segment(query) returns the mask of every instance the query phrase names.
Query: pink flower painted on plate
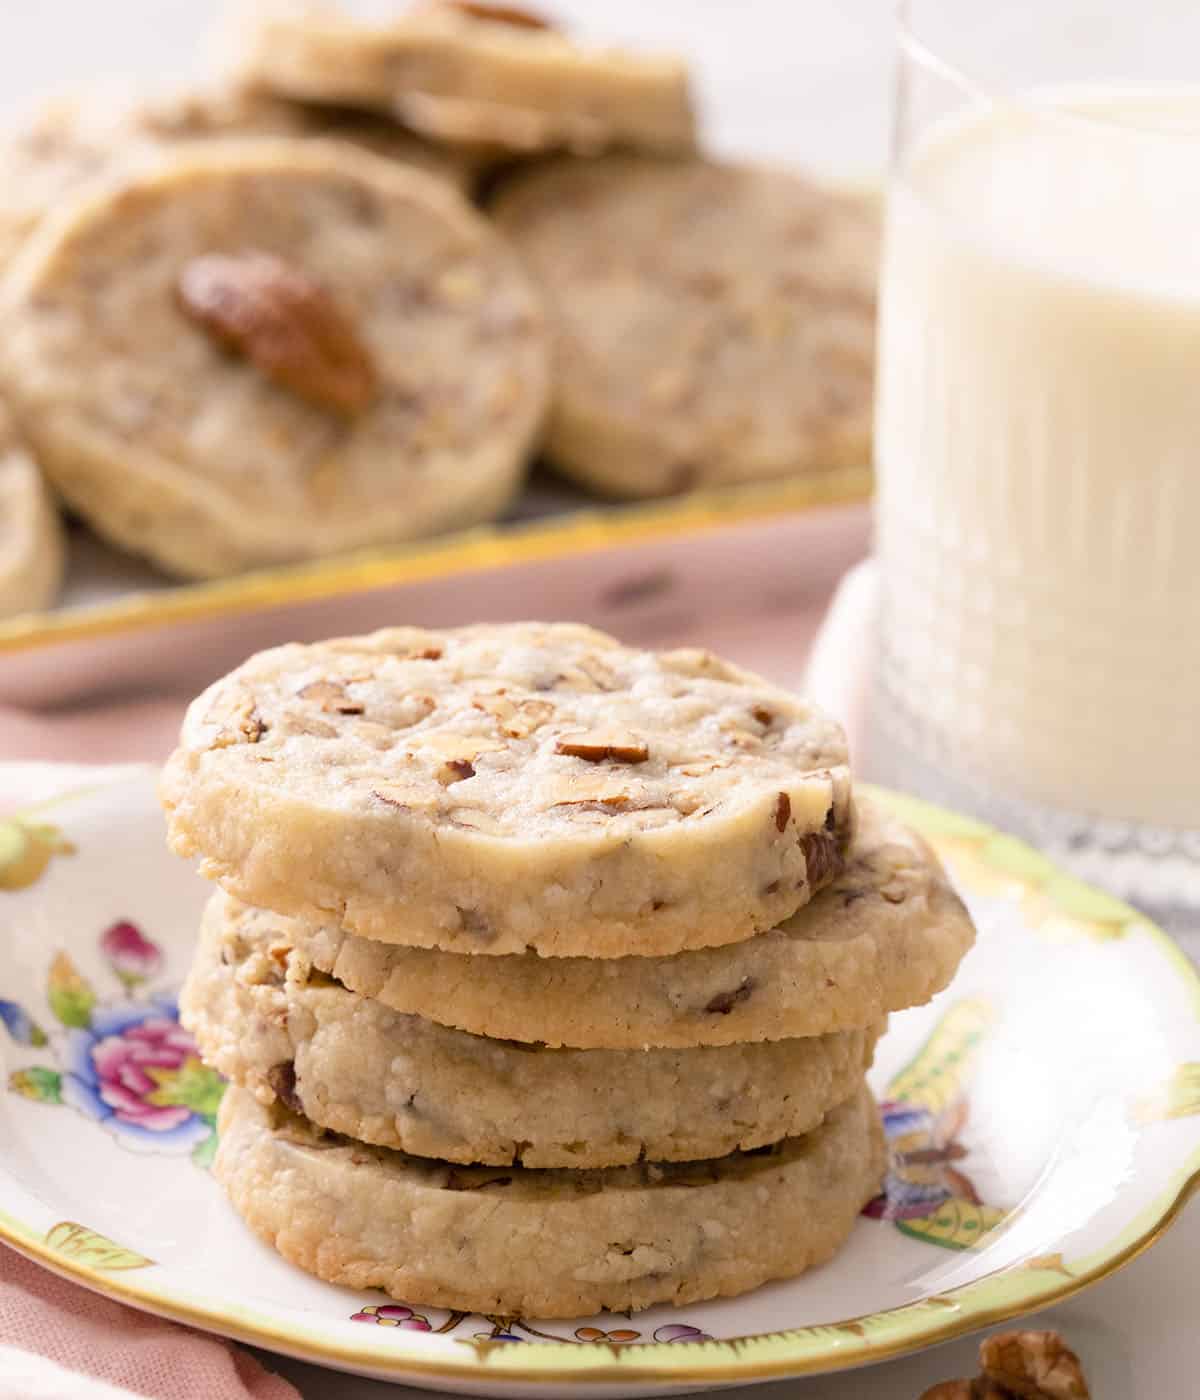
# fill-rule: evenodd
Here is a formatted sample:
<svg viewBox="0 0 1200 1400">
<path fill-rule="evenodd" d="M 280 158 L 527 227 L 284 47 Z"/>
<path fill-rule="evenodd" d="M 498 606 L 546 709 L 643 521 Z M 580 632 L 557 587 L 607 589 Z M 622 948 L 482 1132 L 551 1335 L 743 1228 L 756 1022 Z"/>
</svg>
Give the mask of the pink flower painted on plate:
<svg viewBox="0 0 1200 1400">
<path fill-rule="evenodd" d="M 700 1329 L 690 1325 L 680 1324 L 669 1324 L 657 1328 L 653 1335 L 656 1342 L 664 1343 L 677 1342 L 700 1342 L 713 1340 L 712 1336 Z"/>
<path fill-rule="evenodd" d="M 406 1330 L 429 1332 L 433 1330 L 426 1317 L 403 1305 L 371 1305 L 361 1309 L 351 1316 L 350 1320 L 384 1326 L 396 1327 Z"/>
<path fill-rule="evenodd" d="M 217 1074 L 201 1063 L 190 1035 L 178 1024 L 174 1004 L 166 1001 L 96 1008 L 86 1026 L 68 1030 L 60 1088 L 61 1100 L 105 1124 L 129 1146 L 178 1151 L 189 1150 L 211 1135 L 224 1083 Z"/>
<path fill-rule="evenodd" d="M 136 925 L 128 921 L 119 921 L 110 926 L 101 937 L 101 948 L 112 969 L 128 990 L 156 975 L 162 967 L 163 957 L 157 945 L 145 937 Z"/>
<path fill-rule="evenodd" d="M 0 1017 L 17 1045 L 52 1046 L 55 1063 L 19 1066 L 8 1078 L 9 1089 L 25 1098 L 42 1104 L 68 1106 L 99 1123 L 124 1146 L 140 1151 L 171 1154 L 188 1153 L 198 1166 L 209 1167 L 216 1147 L 215 1119 L 225 1085 L 222 1077 L 202 1063 L 191 1037 L 179 1024 L 179 1010 L 173 995 L 148 995 L 134 988 L 163 965 L 161 950 L 129 922 L 113 924 L 99 939 L 102 952 L 124 984 L 127 1001 L 104 1001 L 65 949 L 54 954 L 47 973 L 46 1000 L 61 1029 L 47 1035 L 18 1003 L 0 1001 Z"/>
<path fill-rule="evenodd" d="M 149 1019 L 118 1034 L 108 1036 L 96 1043 L 92 1050 L 100 1097 L 112 1108 L 119 1119 L 157 1131 L 165 1131 L 185 1121 L 192 1112 L 186 1104 L 164 1101 L 161 1092 L 164 1072 L 178 1073 L 195 1051 L 188 1034 L 175 1023 L 164 1017 Z"/>
</svg>

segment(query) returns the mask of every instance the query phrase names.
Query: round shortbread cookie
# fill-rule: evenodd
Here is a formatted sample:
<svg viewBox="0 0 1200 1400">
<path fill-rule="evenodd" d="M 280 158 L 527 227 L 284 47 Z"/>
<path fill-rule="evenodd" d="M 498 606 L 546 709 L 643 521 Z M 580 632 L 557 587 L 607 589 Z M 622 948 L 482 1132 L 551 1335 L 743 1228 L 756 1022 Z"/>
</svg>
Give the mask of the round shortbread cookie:
<svg viewBox="0 0 1200 1400">
<path fill-rule="evenodd" d="M 690 1164 L 648 1163 L 591 1171 L 451 1166 L 325 1134 L 278 1106 L 261 1106 L 248 1091 L 230 1088 L 221 1106 L 214 1173 L 249 1227 L 291 1262 L 331 1282 L 358 1289 L 378 1288 L 411 1304 L 532 1318 L 569 1317 L 740 1294 L 769 1280 L 794 1275 L 827 1261 L 848 1238 L 862 1205 L 878 1190 L 886 1160 L 877 1106 L 864 1088 L 808 1135 L 753 1152 Z"/>
<path fill-rule="evenodd" d="M 180 1000 L 184 1020 L 207 1063 L 266 1103 L 278 1098 L 317 1125 L 369 1143 L 450 1161 L 545 1168 L 614 1166 L 645 1160 L 693 1160 L 722 1156 L 809 1132 L 835 1106 L 855 1094 L 871 1061 L 881 1026 L 820 1037 L 714 1048 L 632 1051 L 552 1049 L 473 1035 L 390 1009 L 313 970 L 302 955 L 271 934 L 270 915 L 257 935 L 248 919 L 229 935 L 218 903 L 203 924 L 200 948 Z"/>
<path fill-rule="evenodd" d="M 231 934 L 248 924 L 261 938 L 273 935 L 298 948 L 313 965 L 358 992 L 404 1012 L 418 1014 L 481 1035 L 587 1048 L 691 1047 L 819 1035 L 874 1023 L 893 1011 L 924 1003 L 948 984 L 975 936 L 970 917 L 927 845 L 879 808 L 859 800 L 858 828 L 843 875 L 782 926 L 735 945 L 681 953 L 666 958 L 628 957 L 600 963 L 582 958 L 501 957 L 478 973 L 458 955 L 433 950 L 396 947 L 253 910 L 226 897 L 220 917 Z"/>
<path fill-rule="evenodd" d="M 291 97 L 369 107 L 385 111 L 441 142 L 532 152 L 556 147 L 591 153 L 615 144 L 661 151 L 690 150 L 696 143 L 686 65 L 679 59 L 580 46 L 535 15 L 512 6 L 446 3 L 385 9 L 323 0 L 254 0 L 242 32 L 242 77 Z"/>
<path fill-rule="evenodd" d="M 404 627 L 315 645 L 289 645 L 258 654 L 195 699 L 160 784 L 172 846 L 244 901 L 389 942 L 495 955 L 532 951 L 551 956 L 651 956 L 745 939 L 791 913 L 840 871 L 851 819 L 845 735 L 817 708 L 702 650 L 646 653 L 576 624 L 517 623 L 434 632 Z"/>
<path fill-rule="evenodd" d="M 820 186 L 794 173 L 698 160 L 670 161 L 615 155 L 592 161 L 562 160 L 520 174 L 502 190 L 493 212 L 543 290 L 556 337 L 556 385 L 544 450 L 561 472 L 608 495 L 638 497 L 864 465 L 870 462 L 878 215 L 877 200 Z"/>
<path fill-rule="evenodd" d="M 62 580 L 65 564 L 64 533 L 56 505 L 35 463 L 16 437 L 7 410 L 0 403 L 0 618 L 44 608 L 56 599 Z"/>
<path fill-rule="evenodd" d="M 502 511 L 520 485 L 547 398 L 547 346 L 536 298 L 507 246 L 446 182 L 336 141 L 244 141 L 193 143 L 98 189 L 44 222 L 24 247 L 4 286 L 5 367 L 17 415 L 52 483 L 102 534 L 182 575 L 206 576 L 410 539 L 490 519 Z"/>
<path fill-rule="evenodd" d="M 264 137 L 327 137 L 349 141 L 386 157 L 442 176 L 465 190 L 473 183 L 477 161 L 428 143 L 393 122 L 366 114 L 291 102 L 262 93 L 216 88 L 180 93 L 131 107 L 98 91 L 58 98 L 43 104 L 19 126 L 0 137 L 0 267 L 5 266 L 42 217 L 93 180 L 110 174 L 131 162 L 146 159 L 158 146 L 200 140 Z"/>
</svg>

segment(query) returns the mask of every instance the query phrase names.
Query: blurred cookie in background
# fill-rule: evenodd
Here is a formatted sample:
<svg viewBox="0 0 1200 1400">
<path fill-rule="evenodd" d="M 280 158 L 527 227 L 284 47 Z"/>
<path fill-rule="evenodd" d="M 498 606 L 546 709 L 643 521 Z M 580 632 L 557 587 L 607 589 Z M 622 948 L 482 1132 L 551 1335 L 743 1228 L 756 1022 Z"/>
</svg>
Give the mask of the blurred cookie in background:
<svg viewBox="0 0 1200 1400">
<path fill-rule="evenodd" d="M 537 298 L 513 254 L 482 217 L 444 181 L 337 142 L 243 141 L 196 143 L 160 152 L 157 162 L 96 186 L 43 222 L 10 271 L 3 290 L 5 387 L 41 464 L 62 495 L 101 535 L 181 576 L 203 577 L 407 540 L 488 520 L 502 512 L 520 486 L 548 396 L 546 336 Z"/>
<path fill-rule="evenodd" d="M 870 458 L 878 220 L 877 201 L 778 170 L 695 159 L 678 161 L 614 153 L 594 160 L 564 158 L 530 169 L 503 185 L 491 210 L 499 226 L 511 238 L 545 296 L 556 343 L 556 390 L 547 430 L 546 453 L 556 467 L 573 480 L 610 496 L 639 497 L 864 465 Z"/>
<path fill-rule="evenodd" d="M 470 190 L 481 162 L 469 152 L 451 150 L 431 143 L 383 115 L 349 108 L 299 102 L 242 87 L 225 86 L 180 93 L 143 104 L 131 117 L 131 125 L 150 139 L 169 142 L 193 140 L 275 137 L 324 138 L 348 141 L 386 158 L 444 177 L 466 193 Z"/>
<path fill-rule="evenodd" d="M 23 124 L 0 137 L 0 274 L 45 213 L 63 197 L 103 172 L 109 166 L 116 148 L 127 145 L 127 137 L 120 136 L 120 118 L 104 104 L 71 97 L 59 97 L 45 103 Z M 84 116 L 84 107 L 97 108 L 89 118 Z"/>
<path fill-rule="evenodd" d="M 414 5 L 349 3 L 324 0 L 261 0 L 245 7 L 241 35 L 241 78 L 293 98 L 360 106 L 383 111 L 436 140 L 473 147 L 485 145 L 523 154 L 559 148 L 591 153 L 615 146 L 675 153 L 695 145 L 695 123 L 686 65 L 680 58 L 576 44 L 548 19 L 521 6 L 453 0 Z"/>
<path fill-rule="evenodd" d="M 466 153 L 437 148 L 394 122 L 367 113 L 307 105 L 231 86 L 212 86 L 130 103 L 98 88 L 57 97 L 42 104 L 14 129 L 0 134 L 0 271 L 45 214 L 90 181 L 144 158 L 164 144 L 221 139 L 277 137 L 330 137 L 350 141 L 382 156 L 438 174 L 467 191 L 473 182 L 480 162 Z"/>
</svg>

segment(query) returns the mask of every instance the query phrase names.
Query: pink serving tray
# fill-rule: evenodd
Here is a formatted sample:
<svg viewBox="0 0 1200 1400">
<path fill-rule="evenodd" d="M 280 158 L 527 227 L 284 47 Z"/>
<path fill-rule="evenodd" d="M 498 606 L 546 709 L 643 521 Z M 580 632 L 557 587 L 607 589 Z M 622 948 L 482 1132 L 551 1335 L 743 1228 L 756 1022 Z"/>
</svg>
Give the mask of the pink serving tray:
<svg viewBox="0 0 1200 1400">
<path fill-rule="evenodd" d="M 0 630 L 0 703 L 40 708 L 125 693 L 193 692 L 252 651 L 283 641 L 314 639 L 401 623 L 447 626 L 477 621 L 529 618 L 582 620 L 644 645 L 706 645 L 787 683 L 797 683 L 813 631 L 840 575 L 867 552 L 869 528 L 862 484 L 830 477 L 789 502 L 776 488 L 755 501 L 743 495 L 735 511 L 706 500 L 613 513 L 593 512 L 451 538 L 397 556 L 369 557 L 254 575 L 216 584 L 138 592 L 40 617 L 16 620 Z"/>
</svg>

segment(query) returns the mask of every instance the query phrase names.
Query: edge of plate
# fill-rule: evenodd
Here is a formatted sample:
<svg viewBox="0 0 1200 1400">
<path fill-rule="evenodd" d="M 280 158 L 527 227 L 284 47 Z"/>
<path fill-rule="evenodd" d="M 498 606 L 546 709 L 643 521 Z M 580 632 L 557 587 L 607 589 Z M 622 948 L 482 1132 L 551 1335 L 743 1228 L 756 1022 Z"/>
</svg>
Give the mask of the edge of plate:
<svg viewBox="0 0 1200 1400">
<path fill-rule="evenodd" d="M 347 1367 L 398 1380 L 431 1377 L 459 1381 L 488 1377 L 499 1383 L 729 1382 L 829 1373 L 904 1355 L 1061 1301 L 1112 1275 L 1157 1242 L 1200 1188 L 1200 1144 L 1164 1191 L 1108 1242 L 1088 1255 L 1088 1267 L 1069 1277 L 1038 1278 L 1036 1271 L 1002 1270 L 930 1299 L 838 1322 L 692 1344 L 653 1343 L 616 1346 L 530 1342 L 516 1349 L 472 1342 L 460 1361 L 427 1358 L 378 1345 L 343 1345 L 261 1318 L 245 1320 L 212 1304 L 201 1303 L 122 1280 L 54 1251 L 33 1228 L 0 1210 L 0 1240 L 40 1264 L 99 1293 L 165 1317 L 306 1360 Z M 1080 913 L 1076 897 L 1082 887 L 1063 876 L 1033 848 L 986 825 L 925 802 L 863 784 L 941 849 L 968 846 L 979 864 L 1033 896 L 1050 916 L 1073 923 L 1086 935 L 1103 937 L 1134 925 L 1148 934 L 1177 977 L 1188 984 L 1193 1006 L 1200 1009 L 1200 973 L 1181 955 L 1172 939 L 1152 921 L 1107 896 L 1095 893 L 1098 908 Z M 897 1336 L 871 1341 L 866 1325 L 888 1322 L 901 1328 Z M 982 1301 L 1002 1281 L 1019 1285 L 1010 1297 L 989 1304 Z M 757 1361 L 744 1354 L 760 1348 L 772 1353 Z M 813 1352 L 814 1334 L 827 1344 Z M 933 1323 L 931 1309 L 943 1314 L 944 1321 Z"/>
<path fill-rule="evenodd" d="M 883 1344 L 868 1343 L 856 1334 L 864 1322 L 880 1320 L 910 1309 L 896 1309 L 808 1329 L 759 1334 L 733 1340 L 691 1344 L 653 1343 L 610 1347 L 556 1343 L 527 1343 L 520 1354 L 536 1364 L 494 1365 L 490 1359 L 501 1353 L 472 1342 L 462 1362 L 432 1360 L 412 1354 L 385 1354 L 378 1349 L 313 1340 L 307 1334 L 266 1322 L 242 1323 L 216 1309 L 162 1296 L 67 1259 L 0 1214 L 0 1241 L 52 1272 L 110 1298 L 171 1320 L 313 1363 L 347 1367 L 400 1381 L 430 1377 L 460 1381 L 488 1375 L 495 1380 L 523 1383 L 650 1381 L 668 1385 L 683 1382 L 733 1383 L 832 1373 L 898 1358 L 1063 1301 L 1110 1276 L 1150 1248 L 1176 1220 L 1200 1186 L 1200 1157 L 1197 1153 L 1195 1170 L 1186 1175 L 1152 1228 L 1093 1269 L 1061 1283 L 1021 1295 L 994 1307 L 965 1310 L 939 1327 L 918 1327 Z M 788 1346 L 810 1330 L 843 1334 L 834 1350 L 807 1356 L 782 1354 L 757 1362 L 741 1360 L 737 1352 L 755 1344 Z M 641 1358 L 648 1352 L 670 1354 L 670 1364 L 649 1364 Z M 711 1361 L 712 1352 L 733 1353 L 729 1361 Z M 962 1294 L 991 1280 L 987 1277 L 964 1287 Z M 564 1352 L 580 1364 L 562 1367 Z M 956 1307 L 954 1291 L 941 1296 Z"/>
<path fill-rule="evenodd" d="M 185 622 L 199 621 L 403 584 L 586 553 L 821 507 L 863 503 L 870 498 L 874 473 L 866 466 L 823 472 L 808 478 L 698 492 L 667 502 L 574 510 L 543 520 L 486 526 L 384 553 L 375 552 L 249 573 L 227 579 L 181 585 L 158 592 L 139 591 L 105 604 L 23 615 L 0 624 L 0 654 Z"/>
</svg>

